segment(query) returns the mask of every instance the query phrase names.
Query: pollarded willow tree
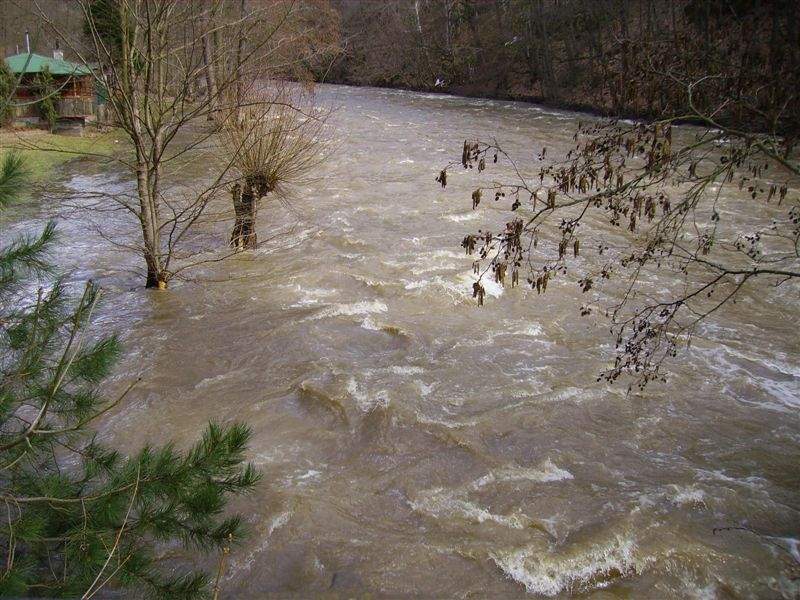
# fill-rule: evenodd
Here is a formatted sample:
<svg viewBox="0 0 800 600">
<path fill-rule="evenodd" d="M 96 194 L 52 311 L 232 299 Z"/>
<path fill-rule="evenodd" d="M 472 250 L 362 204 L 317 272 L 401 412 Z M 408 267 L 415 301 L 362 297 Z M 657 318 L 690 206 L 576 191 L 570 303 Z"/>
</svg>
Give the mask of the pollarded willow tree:
<svg viewBox="0 0 800 600">
<path fill-rule="evenodd" d="M 573 146 L 562 156 L 553 157 L 544 147 L 538 152 L 539 170 L 532 178 L 495 142 L 465 141 L 460 166 L 481 172 L 499 161 L 509 164 L 515 178 L 481 185 L 471 193 L 474 210 L 491 198 L 509 203 L 513 216 L 500 231 L 478 230 L 461 241 L 467 253 L 476 255 L 473 294 L 483 304 L 485 276 L 513 286 L 521 283 L 545 294 L 551 281 L 572 274 L 582 292 L 599 291 L 617 348 L 614 363 L 598 377 L 610 382 L 629 374 L 640 388 L 655 380 L 665 380 L 664 363 L 690 341 L 703 320 L 737 298 L 747 286 L 756 286 L 765 295 L 800 279 L 800 163 L 795 145 L 800 129 L 800 63 L 796 47 L 789 56 L 777 55 L 768 60 L 768 45 L 739 40 L 725 13 L 700 24 L 716 41 L 710 54 L 704 54 L 705 38 L 689 24 L 680 40 L 651 38 L 622 41 L 626 54 L 607 65 L 636 75 L 620 93 L 641 94 L 643 89 L 659 94 L 664 106 L 657 117 L 638 122 L 593 120 L 576 128 Z M 753 34 L 775 27 L 772 17 L 790 23 L 796 6 L 770 15 L 753 15 Z M 595 311 L 594 302 L 583 303 L 579 310 L 585 316 Z M 445 187 L 448 169 L 459 163 L 451 163 L 436 178 Z M 678 129 L 674 125 L 687 122 L 694 126 Z"/>
<path fill-rule="evenodd" d="M 42 10 L 40 15 L 84 63 L 92 65 L 97 84 L 107 91 L 112 124 L 129 140 L 133 155 L 116 157 L 120 165 L 135 177 L 135 192 L 110 194 L 100 190 L 84 196 L 80 205 L 104 212 L 119 210 L 131 217 L 142 234 L 135 240 L 120 241 L 104 231 L 102 221 L 97 229 L 112 243 L 141 253 L 146 267 L 146 286 L 164 288 L 173 277 L 202 262 L 221 259 L 216 252 L 211 260 L 205 252 L 214 252 L 220 245 L 203 245 L 195 231 L 224 217 L 212 204 L 236 176 L 230 171 L 241 149 L 220 157 L 217 133 L 225 116 L 271 99 L 250 94 L 263 79 L 299 69 L 333 50 L 335 37 L 328 32 L 314 43 L 315 21 L 326 15 L 308 1 L 247 2 L 240 0 L 210 0 L 206 2 L 184 2 L 180 0 L 77 0 L 86 22 L 87 42 L 78 43 L 61 32 Z M 203 174 L 188 182 L 183 174 L 191 163 L 207 165 Z"/>
<path fill-rule="evenodd" d="M 245 96 L 244 110 L 235 110 L 224 120 L 221 130 L 221 147 L 231 158 L 237 179 L 231 188 L 235 218 L 229 246 L 238 250 L 257 248 L 256 224 L 258 211 L 265 198 L 271 194 L 273 199 L 284 200 L 287 188 L 302 183 L 309 174 L 325 160 L 331 139 L 326 125 L 331 111 L 318 107 L 313 86 L 274 80 Z"/>
</svg>

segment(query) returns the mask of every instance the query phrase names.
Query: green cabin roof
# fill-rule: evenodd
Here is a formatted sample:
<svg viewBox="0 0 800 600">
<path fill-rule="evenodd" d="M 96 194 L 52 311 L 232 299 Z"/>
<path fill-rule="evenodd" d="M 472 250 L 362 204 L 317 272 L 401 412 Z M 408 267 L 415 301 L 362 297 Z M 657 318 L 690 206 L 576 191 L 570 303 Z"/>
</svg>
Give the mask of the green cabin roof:
<svg viewBox="0 0 800 600">
<path fill-rule="evenodd" d="M 81 76 L 91 74 L 91 70 L 83 65 L 64 60 L 57 59 L 33 53 L 23 53 L 7 57 L 5 60 L 11 71 L 16 74 L 26 73 L 40 73 L 45 67 L 48 68 L 51 74 L 56 76 L 75 75 Z"/>
</svg>

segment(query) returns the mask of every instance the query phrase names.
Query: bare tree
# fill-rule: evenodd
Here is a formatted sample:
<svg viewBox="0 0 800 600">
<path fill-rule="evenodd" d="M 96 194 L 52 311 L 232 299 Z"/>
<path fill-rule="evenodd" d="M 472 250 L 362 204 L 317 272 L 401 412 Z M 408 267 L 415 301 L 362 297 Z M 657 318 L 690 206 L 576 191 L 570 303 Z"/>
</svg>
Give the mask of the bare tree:
<svg viewBox="0 0 800 600">
<path fill-rule="evenodd" d="M 309 46 L 310 26 L 306 19 L 308 9 L 303 2 L 289 0 L 255 4 L 246 11 L 242 3 L 222 0 L 200 3 L 173 0 L 119 0 L 111 4 L 116 35 L 109 35 L 107 15 L 102 21 L 89 0 L 78 0 L 88 27 L 89 47 L 82 47 L 66 36 L 62 36 L 84 62 L 100 64 L 94 71 L 99 85 L 108 90 L 109 104 L 117 125 L 131 143 L 133 159 L 119 158 L 120 163 L 136 176 L 136 194 L 105 195 L 105 200 L 134 217 L 142 233 L 139 242 L 121 244 L 127 248 L 135 247 L 142 254 L 146 267 L 146 287 L 165 288 L 172 277 L 199 261 L 196 256 L 210 248 L 200 247 L 192 232 L 202 223 L 223 217 L 212 209 L 214 199 L 231 184 L 236 153 L 221 158 L 217 140 L 217 124 L 206 125 L 207 121 L 229 113 L 261 79 L 288 71 L 331 49 L 330 45 Z M 209 175 L 192 186 L 178 186 L 181 171 L 189 161 L 202 159 L 211 167 Z M 206 93 L 199 98 L 195 92 L 198 81 L 206 80 Z M 251 102 L 270 102 L 269 98 L 252 96 Z M 50 21 L 51 26 L 58 33 L 58 25 Z"/>
<path fill-rule="evenodd" d="M 203 72 L 205 77 L 206 93 L 208 100 L 211 105 L 207 115 L 207 120 L 214 120 L 215 116 L 213 105 L 217 103 L 219 92 L 217 85 L 216 66 L 217 62 L 214 57 L 214 45 L 215 35 L 207 35 L 202 37 L 203 57 Z M 216 20 L 215 15 L 218 5 L 213 3 L 207 18 L 208 20 L 206 26 L 209 30 L 213 29 L 213 24 Z"/>
</svg>

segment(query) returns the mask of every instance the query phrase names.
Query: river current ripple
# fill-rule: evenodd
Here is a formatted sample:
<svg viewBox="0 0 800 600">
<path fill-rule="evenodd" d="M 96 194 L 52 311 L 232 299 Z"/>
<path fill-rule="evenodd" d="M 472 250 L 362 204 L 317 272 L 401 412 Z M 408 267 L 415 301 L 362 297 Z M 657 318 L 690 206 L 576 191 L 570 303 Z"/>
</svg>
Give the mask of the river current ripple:
<svg viewBox="0 0 800 600">
<path fill-rule="evenodd" d="M 577 316 L 581 300 L 574 282 L 561 279 L 545 296 L 489 285 L 486 306 L 478 308 L 471 296 L 471 261 L 459 248 L 461 237 L 486 223 L 500 224 L 503 216 L 489 200 L 473 213 L 468 198 L 475 174 L 453 169 L 445 191 L 434 180 L 437 169 L 458 155 L 464 138 L 493 137 L 524 162 L 544 145 L 552 156 L 568 148 L 580 115 L 526 104 L 375 89 L 323 86 L 321 96 L 333 106 L 338 148 L 318 179 L 295 190 L 289 208 L 274 203 L 260 212 L 262 238 L 292 226 L 291 232 L 252 254 L 204 268 L 201 282 L 178 283 L 163 293 L 144 292 L 129 269 L 138 263 L 88 232 L 79 215 L 61 220 L 62 243 L 57 258 L 76 282 L 92 277 L 107 289 L 98 327 L 121 334 L 128 352 L 111 387 L 144 377 L 127 402 L 103 423 L 103 436 L 131 450 L 147 441 L 189 443 L 208 420 L 246 420 L 253 428 L 251 458 L 265 475 L 256 492 L 235 504 L 246 515 L 251 537 L 232 553 L 223 588 L 226 597 L 242 598 L 368 595 L 441 597 L 742 598 L 794 597 L 790 568 L 798 559 L 800 357 L 795 296 L 747 297 L 708 323 L 692 349 L 676 358 L 669 382 L 636 395 L 595 382 L 611 351 L 604 323 Z M 118 176 L 89 171 L 72 177 L 73 188 L 125 186 Z M 37 227 L 47 209 L 3 228 L 8 232 Z M 714 533 L 714 528 L 743 524 L 772 538 L 736 531 Z"/>
</svg>

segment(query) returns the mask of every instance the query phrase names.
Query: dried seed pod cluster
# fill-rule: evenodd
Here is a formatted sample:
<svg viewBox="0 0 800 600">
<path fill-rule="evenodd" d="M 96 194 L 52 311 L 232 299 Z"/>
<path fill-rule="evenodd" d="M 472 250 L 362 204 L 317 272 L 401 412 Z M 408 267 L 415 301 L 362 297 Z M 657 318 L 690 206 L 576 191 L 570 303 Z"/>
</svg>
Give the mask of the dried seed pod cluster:
<svg viewBox="0 0 800 600">
<path fill-rule="evenodd" d="M 493 190 L 495 202 L 512 199 L 508 207 L 514 216 L 498 235 L 484 229 L 463 237 L 462 246 L 468 255 L 478 255 L 472 267 L 477 277 L 472 294 L 482 305 L 486 295 L 481 279 L 488 272 L 499 285 L 518 285 L 522 268 L 528 268 L 527 284 L 539 294 L 547 293 L 549 280 L 572 269 L 583 270 L 575 280 L 581 293 L 598 295 L 597 283 L 623 277 L 624 296 L 605 311 L 617 336 L 615 365 L 600 376 L 611 383 L 625 373 L 634 374 L 642 384 L 663 378 L 660 365 L 693 335 L 693 323 L 715 309 L 715 302 L 727 302 L 747 280 L 778 271 L 787 279 L 800 276 L 800 260 L 795 249 L 800 246 L 800 205 L 785 170 L 794 168 L 795 184 L 800 173 L 793 158 L 786 158 L 752 136 L 709 129 L 678 145 L 671 119 L 650 123 L 602 122 L 580 123 L 574 135 L 574 144 L 561 160 L 548 160 L 546 147 L 535 156 L 541 164 L 534 178 L 523 177 L 511 158 L 496 144 L 464 141 L 461 165 L 482 175 L 490 155 L 494 164 L 500 155 L 509 161 L 518 179 L 508 183 L 478 186 L 471 193 L 472 208 L 479 209 L 484 190 Z M 731 227 L 729 212 L 717 209 L 717 199 L 723 186 L 744 192 L 775 210 L 769 224 L 731 239 L 719 232 Z M 649 296 L 637 294 L 649 274 L 665 269 L 684 282 L 681 292 L 660 301 L 646 301 Z M 582 316 L 594 313 L 585 302 L 580 309 Z M 724 294 L 732 284 L 733 292 Z"/>
</svg>

